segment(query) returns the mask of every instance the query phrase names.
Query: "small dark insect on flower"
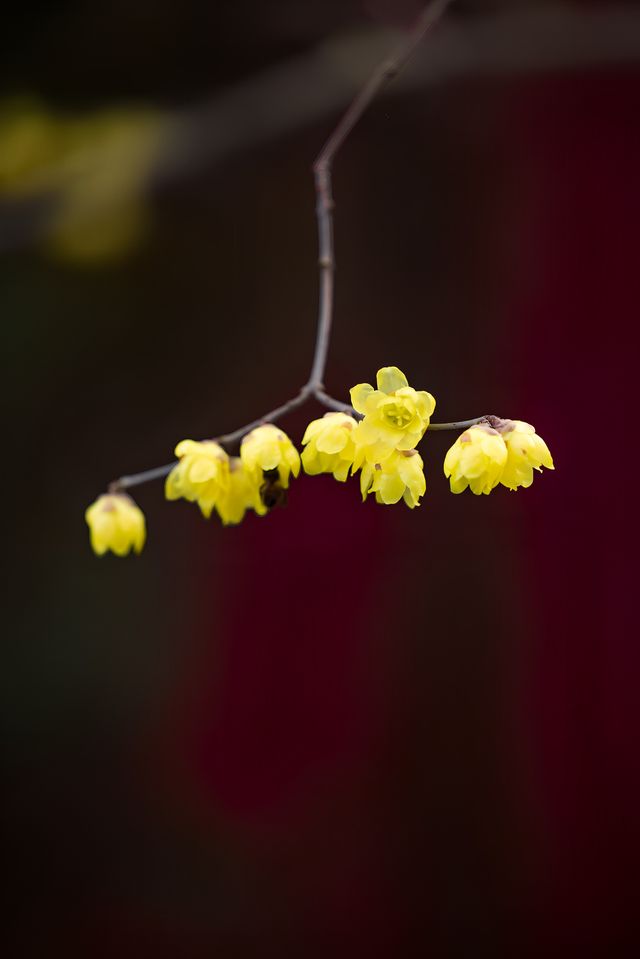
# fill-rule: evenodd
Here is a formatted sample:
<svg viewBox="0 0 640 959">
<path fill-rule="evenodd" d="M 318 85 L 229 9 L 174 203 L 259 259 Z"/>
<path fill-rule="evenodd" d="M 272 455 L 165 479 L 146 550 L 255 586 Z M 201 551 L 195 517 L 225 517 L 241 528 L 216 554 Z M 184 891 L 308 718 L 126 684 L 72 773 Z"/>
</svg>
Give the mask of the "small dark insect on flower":
<svg viewBox="0 0 640 959">
<path fill-rule="evenodd" d="M 283 488 L 280 479 L 278 469 L 272 469 L 264 472 L 263 476 L 264 480 L 260 488 L 260 498 L 265 507 L 270 510 L 277 506 L 284 506 L 287 502 L 287 490 Z"/>
</svg>

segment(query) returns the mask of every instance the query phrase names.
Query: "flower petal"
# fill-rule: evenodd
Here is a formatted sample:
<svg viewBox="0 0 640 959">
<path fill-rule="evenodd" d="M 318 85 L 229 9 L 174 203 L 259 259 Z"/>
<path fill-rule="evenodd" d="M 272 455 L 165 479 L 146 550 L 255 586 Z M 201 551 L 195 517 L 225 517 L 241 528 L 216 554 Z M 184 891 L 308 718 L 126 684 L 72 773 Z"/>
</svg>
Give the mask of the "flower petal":
<svg viewBox="0 0 640 959">
<path fill-rule="evenodd" d="M 422 419 L 428 419 L 434 412 L 436 404 L 436 400 L 431 394 L 426 391 L 416 391 L 414 398 L 414 402 L 418 413 Z"/>
<path fill-rule="evenodd" d="M 374 480 L 373 488 L 379 495 L 380 499 L 384 504 L 389 505 L 397 503 L 402 498 L 405 491 L 405 484 L 398 474 L 392 474 L 378 473 Z"/>
<path fill-rule="evenodd" d="M 376 378 L 378 389 L 386 393 L 390 393 L 408 386 L 408 382 L 406 377 L 399 368 L 393 366 L 381 368 L 378 372 Z"/>
<path fill-rule="evenodd" d="M 353 387 L 350 391 L 351 404 L 356 411 L 363 414 L 367 412 L 366 401 L 370 395 L 374 392 L 373 388 L 370 384 L 362 383 Z"/>
<path fill-rule="evenodd" d="M 213 460 L 200 456 L 188 465 L 188 478 L 191 483 L 203 483 L 215 477 L 218 471 L 217 465 Z"/>
</svg>

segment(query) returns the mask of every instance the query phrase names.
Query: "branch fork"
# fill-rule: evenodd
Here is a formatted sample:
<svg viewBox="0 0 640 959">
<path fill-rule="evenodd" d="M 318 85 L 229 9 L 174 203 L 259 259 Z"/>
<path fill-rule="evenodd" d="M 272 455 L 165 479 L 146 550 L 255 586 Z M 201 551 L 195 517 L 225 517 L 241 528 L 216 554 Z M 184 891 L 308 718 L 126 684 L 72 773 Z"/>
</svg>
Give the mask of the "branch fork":
<svg viewBox="0 0 640 959">
<path fill-rule="evenodd" d="M 442 17 L 452 0 L 431 0 L 396 52 L 381 63 L 348 108 L 320 151 L 312 166 L 316 196 L 316 214 L 318 233 L 319 298 L 316 343 L 309 377 L 296 396 L 257 419 L 229 433 L 212 439 L 223 446 L 235 443 L 252 430 L 265 423 L 275 421 L 312 399 L 329 409 L 360 417 L 350 406 L 332 397 L 325 391 L 323 381 L 327 360 L 333 318 L 335 261 L 333 231 L 333 214 L 332 165 L 337 153 L 370 104 L 388 82 L 393 79 L 409 59 L 426 34 Z M 115 493 L 166 476 L 177 465 L 175 461 L 166 465 L 116 479 L 109 486 L 109 493 Z M 429 430 L 462 430 L 489 419 L 486 415 L 469 420 L 446 423 L 430 423 Z"/>
</svg>

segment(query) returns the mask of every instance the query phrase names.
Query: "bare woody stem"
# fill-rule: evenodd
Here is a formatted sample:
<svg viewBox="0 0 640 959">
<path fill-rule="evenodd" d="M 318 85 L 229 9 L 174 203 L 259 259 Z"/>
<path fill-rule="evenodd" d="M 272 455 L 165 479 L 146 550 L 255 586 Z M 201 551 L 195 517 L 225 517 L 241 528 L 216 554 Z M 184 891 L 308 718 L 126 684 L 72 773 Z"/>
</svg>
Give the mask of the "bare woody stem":
<svg viewBox="0 0 640 959">
<path fill-rule="evenodd" d="M 319 256 L 319 304 L 316 340 L 312 365 L 308 380 L 296 396 L 256 420 L 231 432 L 213 439 L 221 445 L 233 444 L 257 426 L 276 420 L 313 398 L 329 409 L 345 412 L 358 417 L 349 405 L 336 400 L 325 392 L 323 382 L 327 359 L 333 316 L 335 260 L 333 234 L 333 220 L 332 165 L 338 151 L 373 100 L 381 90 L 404 66 L 431 27 L 442 17 L 452 0 L 431 0 L 396 51 L 379 65 L 363 88 L 353 101 L 322 148 L 313 165 L 316 196 L 316 213 L 318 228 Z M 120 478 L 110 483 L 109 492 L 116 492 L 167 476 L 176 464 L 175 460 L 169 464 Z M 473 420 L 430 425 L 430 429 L 443 430 L 463 429 L 482 421 L 486 418 L 480 417 Z"/>
<path fill-rule="evenodd" d="M 328 351 L 333 315 L 333 305 L 335 260 L 333 236 L 333 216 L 332 165 L 337 153 L 371 103 L 389 81 L 394 78 L 410 58 L 429 30 L 442 16 L 453 0 L 431 0 L 411 30 L 394 53 L 379 64 L 365 85 L 352 102 L 322 148 L 313 165 L 316 194 L 316 213 L 318 225 L 320 286 L 317 333 L 314 357 L 308 384 L 314 392 L 322 386 Z"/>
<path fill-rule="evenodd" d="M 483 423 L 488 423 L 493 417 L 489 415 L 483 415 L 483 416 L 461 421 L 457 421 L 442 423 L 430 423 L 429 428 L 428 426 L 429 431 L 461 430 L 463 431 L 473 426 Z"/>
<path fill-rule="evenodd" d="M 299 394 L 275 409 L 267 413 L 262 417 L 232 432 L 214 438 L 211 440 L 224 446 L 236 442 L 253 429 L 267 422 L 276 420 L 305 403 L 311 394 L 309 388 L 305 386 L 301 390 Z M 109 492 L 115 492 L 157 479 L 164 478 L 177 464 L 177 460 L 172 463 L 128 476 L 123 476 L 111 483 L 109 487 Z"/>
</svg>

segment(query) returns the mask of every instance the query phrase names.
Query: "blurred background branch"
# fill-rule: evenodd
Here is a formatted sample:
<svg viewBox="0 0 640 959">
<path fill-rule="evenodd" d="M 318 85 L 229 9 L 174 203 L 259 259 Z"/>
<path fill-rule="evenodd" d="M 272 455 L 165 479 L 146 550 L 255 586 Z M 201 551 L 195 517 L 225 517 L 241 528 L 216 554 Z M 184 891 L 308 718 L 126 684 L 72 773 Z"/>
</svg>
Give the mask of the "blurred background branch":
<svg viewBox="0 0 640 959">
<path fill-rule="evenodd" d="M 315 123 L 338 110 L 351 99 L 372 68 L 397 38 L 387 29 L 335 37 L 310 52 L 267 69 L 192 108 L 174 111 L 150 109 L 109 110 L 80 116 L 56 115 L 34 99 L 0 104 L 0 251 L 43 243 L 66 259 L 93 260 L 118 255 L 140 239 L 146 223 L 145 197 L 251 148 Z M 399 95 L 469 76 L 487 77 L 589 69 L 603 65 L 629 64 L 640 62 L 640 10 L 624 3 L 582 8 L 565 3 L 513 4 L 495 12 L 449 18 L 431 38 L 428 54 L 421 52 L 388 92 Z"/>
</svg>

